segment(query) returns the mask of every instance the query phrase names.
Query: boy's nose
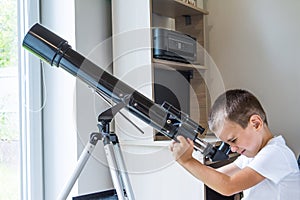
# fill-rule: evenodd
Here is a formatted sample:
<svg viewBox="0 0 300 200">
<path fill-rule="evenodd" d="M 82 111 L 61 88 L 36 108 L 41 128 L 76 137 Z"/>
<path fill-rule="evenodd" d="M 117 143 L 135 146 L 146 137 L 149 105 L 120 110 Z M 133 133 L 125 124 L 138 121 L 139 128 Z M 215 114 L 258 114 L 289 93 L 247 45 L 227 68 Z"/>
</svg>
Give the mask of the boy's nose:
<svg viewBox="0 0 300 200">
<path fill-rule="evenodd" d="M 236 146 L 230 146 L 232 152 L 237 152 L 237 150 L 240 149 Z"/>
</svg>

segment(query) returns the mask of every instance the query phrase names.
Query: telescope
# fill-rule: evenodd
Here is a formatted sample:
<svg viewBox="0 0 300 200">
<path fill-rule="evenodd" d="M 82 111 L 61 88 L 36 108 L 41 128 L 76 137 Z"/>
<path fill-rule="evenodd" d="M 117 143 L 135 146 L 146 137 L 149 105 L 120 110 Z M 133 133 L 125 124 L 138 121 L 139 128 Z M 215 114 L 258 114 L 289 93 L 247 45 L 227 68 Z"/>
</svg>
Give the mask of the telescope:
<svg viewBox="0 0 300 200">
<path fill-rule="evenodd" d="M 117 104 L 122 104 L 129 112 L 155 129 L 164 135 L 176 141 L 176 137 L 179 135 L 194 141 L 194 149 L 201 152 L 205 157 L 213 161 L 224 160 L 229 158 L 230 149 L 227 143 L 223 143 L 218 147 L 198 137 L 206 130 L 194 121 L 186 114 L 178 110 L 170 104 L 166 103 L 162 105 L 157 104 L 139 92 L 109 73 L 104 70 L 71 48 L 67 41 L 60 37 L 43 26 L 37 23 L 32 27 L 25 36 L 23 42 L 23 47 L 43 60 L 53 66 L 61 67 L 72 75 L 79 78 L 98 93 L 110 99 Z"/>
</svg>

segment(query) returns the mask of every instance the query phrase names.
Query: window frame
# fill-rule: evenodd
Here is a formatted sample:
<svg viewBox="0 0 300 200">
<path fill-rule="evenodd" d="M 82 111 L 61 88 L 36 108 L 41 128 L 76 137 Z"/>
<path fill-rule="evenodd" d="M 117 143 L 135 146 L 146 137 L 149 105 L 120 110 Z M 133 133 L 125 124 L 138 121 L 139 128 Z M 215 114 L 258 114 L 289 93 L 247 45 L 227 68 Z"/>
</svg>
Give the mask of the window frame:
<svg viewBox="0 0 300 200">
<path fill-rule="evenodd" d="M 42 72 L 40 60 L 31 55 L 22 48 L 22 41 L 29 28 L 34 24 L 40 21 L 40 0 L 18 0 L 18 43 L 19 47 L 18 51 L 19 83 L 19 93 L 20 131 L 20 184 L 20 195 L 22 200 L 39 199 L 44 199 L 43 156 L 42 120 L 43 93 L 42 89 Z"/>
</svg>

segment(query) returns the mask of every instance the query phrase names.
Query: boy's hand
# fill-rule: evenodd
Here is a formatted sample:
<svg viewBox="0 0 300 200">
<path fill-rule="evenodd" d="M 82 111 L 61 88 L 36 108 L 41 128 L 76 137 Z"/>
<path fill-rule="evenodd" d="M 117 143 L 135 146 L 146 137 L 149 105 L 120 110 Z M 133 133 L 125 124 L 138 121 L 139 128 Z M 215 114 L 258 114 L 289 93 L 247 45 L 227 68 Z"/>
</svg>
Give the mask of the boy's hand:
<svg viewBox="0 0 300 200">
<path fill-rule="evenodd" d="M 189 139 L 187 139 L 182 136 L 177 136 L 177 138 L 178 142 L 174 141 L 169 145 L 169 149 L 173 152 L 173 156 L 179 164 L 183 165 L 193 158 L 192 155 L 194 149 L 194 145 L 192 140 L 188 138 Z"/>
</svg>

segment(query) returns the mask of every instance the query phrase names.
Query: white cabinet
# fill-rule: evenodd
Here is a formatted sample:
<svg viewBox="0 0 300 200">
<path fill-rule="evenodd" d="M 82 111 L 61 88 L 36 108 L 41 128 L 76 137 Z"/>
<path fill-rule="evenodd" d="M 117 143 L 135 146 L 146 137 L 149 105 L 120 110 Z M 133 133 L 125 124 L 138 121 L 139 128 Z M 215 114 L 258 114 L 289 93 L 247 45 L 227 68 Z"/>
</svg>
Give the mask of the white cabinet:
<svg viewBox="0 0 300 200">
<path fill-rule="evenodd" d="M 189 173 L 173 159 L 168 148 L 168 142 L 164 141 L 158 141 L 154 144 L 150 142 L 141 142 L 137 143 L 132 141 L 131 142 L 123 143 L 122 146 L 124 158 L 126 161 L 126 165 L 133 190 L 134 191 L 135 199 L 152 200 L 164 200 L 168 199 L 177 200 L 187 199 L 192 200 L 204 200 L 204 184 L 195 178 Z M 195 152 L 194 156 L 200 160 L 202 160 L 202 154 Z"/>
<path fill-rule="evenodd" d="M 207 110 L 209 106 L 209 102 L 206 85 L 203 76 L 206 70 L 204 63 L 204 15 L 209 14 L 205 10 L 189 5 L 178 0 L 132 0 L 128 1 L 120 0 L 114 0 L 112 3 L 113 74 L 118 78 L 151 99 L 155 100 L 154 81 L 155 69 L 180 70 L 189 70 L 193 71 L 193 77 L 190 83 L 189 111 L 192 119 L 207 128 Z M 124 110 L 121 111 L 140 128 L 142 132 L 130 123 L 120 115 L 115 116 L 115 129 L 120 141 L 129 175 L 136 199 L 150 200 L 154 199 L 158 200 L 169 199 L 193 199 L 197 200 L 204 199 L 204 185 L 198 180 L 193 177 L 173 160 L 171 153 L 168 149 L 168 145 L 169 141 L 154 141 L 162 137 L 155 137 L 155 131 L 151 127 Z M 196 62 L 192 64 L 181 63 L 158 59 L 153 59 L 152 46 L 152 27 L 161 27 L 175 30 L 189 35 L 197 39 L 198 45 Z M 203 158 L 197 153 L 196 157 L 200 160 Z"/>
<path fill-rule="evenodd" d="M 129 1 L 115 0 L 112 3 L 112 15 L 113 23 L 112 21 L 113 41 L 113 72 L 115 76 L 152 100 L 152 78 L 153 71 L 151 65 L 151 33 L 149 29 L 151 25 L 150 20 L 150 11 L 151 9 L 149 0 L 133 0 Z M 114 118 L 116 119 L 115 128 L 120 140 L 153 140 L 153 131 L 150 127 L 134 117 L 127 113 L 126 114 L 129 118 L 142 129 L 144 133 L 141 132 L 125 120 L 122 116 L 118 115 Z M 125 113 L 127 111 L 121 111 Z"/>
<path fill-rule="evenodd" d="M 189 101 L 189 108 L 188 113 L 192 119 L 207 128 L 207 111 L 210 105 L 209 97 L 206 85 L 203 78 L 206 71 L 203 46 L 205 42 L 204 33 L 204 16 L 209 13 L 202 9 L 190 5 L 178 0 L 136 0 L 128 1 L 116 0 L 112 1 L 113 37 L 113 72 L 115 76 L 151 99 L 155 100 L 154 81 L 155 79 L 154 75 L 156 69 L 179 70 L 188 70 L 192 71 L 192 77 L 188 90 L 190 90 Z M 159 59 L 154 59 L 152 51 L 152 28 L 161 27 L 174 30 L 189 35 L 196 39 L 197 43 L 197 57 L 194 63 L 182 63 Z M 143 134 L 120 116 L 116 116 L 116 130 L 121 140 L 137 140 L 135 139 L 150 141 L 156 140 L 155 133 L 151 127 L 127 113 L 131 120 L 143 130 Z"/>
</svg>

